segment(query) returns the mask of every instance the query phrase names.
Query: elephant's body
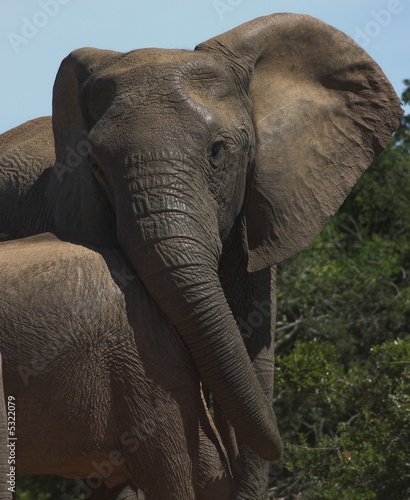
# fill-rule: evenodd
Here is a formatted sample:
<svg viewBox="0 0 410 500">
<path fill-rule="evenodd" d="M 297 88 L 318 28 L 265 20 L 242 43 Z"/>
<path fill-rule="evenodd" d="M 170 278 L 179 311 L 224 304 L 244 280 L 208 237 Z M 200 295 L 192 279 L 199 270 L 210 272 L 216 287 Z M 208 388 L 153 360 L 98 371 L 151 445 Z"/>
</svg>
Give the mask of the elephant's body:
<svg viewBox="0 0 410 500">
<path fill-rule="evenodd" d="M 0 244 L 0 276 L 2 287 L 0 310 L 0 348 L 2 352 L 5 393 L 15 397 L 17 409 L 17 469 L 19 473 L 60 474 L 75 478 L 87 478 L 85 488 L 94 489 L 104 478 L 110 486 L 130 479 L 144 491 L 148 498 L 164 499 L 201 498 L 229 498 L 230 478 L 219 443 L 212 429 L 201 395 L 199 379 L 189 354 L 174 330 L 149 296 L 119 251 L 107 250 L 99 253 L 83 246 L 64 242 L 50 234 Z"/>
<path fill-rule="evenodd" d="M 0 240 L 7 240 L 51 230 L 54 228 L 52 209 L 47 196 L 47 190 L 55 161 L 55 156 L 51 117 L 42 117 L 28 122 L 0 136 Z"/>
<path fill-rule="evenodd" d="M 349 37 L 317 19 L 298 14 L 276 14 L 258 18 L 199 45 L 193 50 L 141 49 L 125 53 L 87 48 L 75 50 L 62 61 L 54 84 L 52 124 L 54 151 L 47 117 L 7 132 L 0 141 L 4 154 L 0 162 L 0 238 L 8 239 L 50 231 L 101 247 L 119 244 L 148 293 L 186 345 L 202 380 L 214 396 L 217 417 L 238 483 L 238 498 L 261 499 L 266 491 L 268 460 L 280 458 L 283 448 L 272 407 L 273 381 L 274 282 L 271 267 L 300 251 L 314 240 L 376 155 L 384 149 L 403 114 L 396 93 L 377 64 Z M 236 432 L 227 431 L 226 419 Z M 87 422 L 98 427 L 99 420 Z"/>
</svg>

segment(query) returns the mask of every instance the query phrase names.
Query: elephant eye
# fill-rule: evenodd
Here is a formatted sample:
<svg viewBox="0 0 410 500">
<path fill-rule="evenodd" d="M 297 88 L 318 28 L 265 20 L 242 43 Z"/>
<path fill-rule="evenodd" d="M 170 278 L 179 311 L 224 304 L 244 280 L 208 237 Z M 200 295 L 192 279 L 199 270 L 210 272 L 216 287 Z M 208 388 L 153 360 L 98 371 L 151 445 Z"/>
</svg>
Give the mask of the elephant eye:
<svg viewBox="0 0 410 500">
<path fill-rule="evenodd" d="M 97 162 L 91 161 L 90 166 L 93 174 L 102 191 L 108 199 L 111 207 L 115 207 L 115 199 L 113 190 L 106 176 L 101 167 Z"/>
<path fill-rule="evenodd" d="M 214 142 L 210 150 L 209 159 L 210 162 L 212 166 L 216 168 L 220 163 L 222 159 L 227 148 L 225 141 L 221 140 L 217 140 L 219 141 Z"/>
<path fill-rule="evenodd" d="M 92 173 L 99 184 L 105 189 L 107 189 L 107 183 L 108 185 L 107 179 L 104 172 L 99 164 L 92 161 L 90 165 Z"/>
<path fill-rule="evenodd" d="M 103 172 L 100 166 L 96 163 L 92 161 L 90 166 L 93 173 L 97 179 L 97 180 L 102 181 L 104 178 L 105 177 Z"/>
</svg>

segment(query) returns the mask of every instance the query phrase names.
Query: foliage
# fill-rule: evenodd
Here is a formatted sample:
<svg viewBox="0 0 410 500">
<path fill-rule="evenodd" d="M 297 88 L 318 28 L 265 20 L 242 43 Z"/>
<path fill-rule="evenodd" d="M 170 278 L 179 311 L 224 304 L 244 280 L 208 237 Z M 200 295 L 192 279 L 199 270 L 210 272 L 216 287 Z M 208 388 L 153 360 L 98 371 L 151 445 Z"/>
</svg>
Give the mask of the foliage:
<svg viewBox="0 0 410 500">
<path fill-rule="evenodd" d="M 278 308 L 276 398 L 275 407 L 286 444 L 283 473 L 276 482 L 275 497 L 313 499 L 410 499 L 410 345 L 409 334 L 410 314 L 410 238 L 410 212 L 408 208 L 410 197 L 410 116 L 404 116 L 391 144 L 360 180 L 343 206 L 318 239 L 309 249 L 281 266 L 278 273 Z M 404 103 L 410 103 L 410 80 L 405 80 L 407 88 L 402 97 Z"/>
<path fill-rule="evenodd" d="M 80 500 L 77 496 L 76 492 L 78 489 L 75 481 L 56 476 L 42 476 L 18 475 L 16 479 L 16 500 L 54 500 L 61 499 L 65 493 L 68 497 L 72 496 L 73 499 Z"/>
<path fill-rule="evenodd" d="M 408 264 L 410 260 L 410 246 L 408 236 L 410 232 L 410 155 L 402 149 L 403 137 L 410 137 L 410 123 L 404 117 L 396 140 L 375 161 L 369 170 L 359 181 L 342 207 L 314 244 L 301 254 L 280 266 L 278 276 L 278 352 L 289 352 L 297 337 L 306 340 L 316 338 L 331 341 L 342 354 L 343 362 L 348 364 L 366 358 L 372 345 L 406 335 L 410 317 L 410 280 Z"/>
<path fill-rule="evenodd" d="M 331 341 L 342 355 L 344 363 L 348 365 L 366 357 L 372 345 L 391 339 L 405 336 L 407 325 L 410 321 L 410 280 L 407 272 L 410 259 L 410 246 L 404 237 L 393 241 L 374 235 L 360 244 L 354 250 L 346 251 L 340 245 L 340 235 L 330 233 L 335 230 L 331 226 L 308 254 L 291 262 L 283 269 L 278 279 L 279 329 L 278 351 L 290 348 L 291 341 L 301 337 L 306 340 L 314 338 Z"/>
<path fill-rule="evenodd" d="M 288 441 L 285 462 L 287 475 L 276 492 L 279 496 L 285 489 L 287 496 L 303 490 L 303 499 L 330 499 L 339 498 L 348 500 L 381 499 L 402 500 L 410 497 L 410 337 L 400 340 L 390 341 L 372 349 L 368 360 L 360 368 L 354 367 L 344 371 L 335 347 L 328 342 L 314 341 L 298 343 L 290 354 L 281 358 L 276 380 L 277 392 L 275 406 L 280 422 L 292 421 L 292 427 L 285 430 Z M 299 415 L 295 420 L 294 411 Z"/>
<path fill-rule="evenodd" d="M 404 152 L 410 153 L 410 115 L 408 114 L 403 116 L 400 128 L 396 134 L 396 139 L 399 146 Z M 403 104 L 408 105 L 410 104 L 410 78 L 403 81 L 406 86 L 406 88 L 402 95 L 402 100 Z"/>
</svg>

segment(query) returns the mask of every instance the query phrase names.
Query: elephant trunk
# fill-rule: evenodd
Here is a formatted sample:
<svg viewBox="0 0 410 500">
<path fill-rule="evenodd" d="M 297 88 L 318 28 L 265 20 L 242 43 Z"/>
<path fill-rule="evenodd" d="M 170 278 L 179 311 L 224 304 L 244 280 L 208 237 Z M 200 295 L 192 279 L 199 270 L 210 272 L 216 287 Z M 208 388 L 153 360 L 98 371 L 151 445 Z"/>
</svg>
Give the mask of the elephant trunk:
<svg viewBox="0 0 410 500">
<path fill-rule="evenodd" d="M 170 240 L 147 245 L 140 256 L 132 261 L 145 286 L 182 337 L 192 356 L 199 373 L 243 441 L 259 454 L 266 459 L 277 459 L 281 452 L 281 444 L 274 415 L 267 399 L 262 392 L 247 354 L 235 321 L 230 311 L 218 279 L 217 273 L 202 263 L 177 262 L 179 256 L 188 257 L 192 260 L 198 242 L 193 242 L 179 237 L 177 241 Z M 163 257 L 169 262 L 164 267 Z M 130 249 L 129 254 L 136 250 Z"/>
<path fill-rule="evenodd" d="M 204 212 L 197 206 L 204 202 L 193 195 L 191 199 L 194 203 L 187 202 L 186 183 L 183 194 L 174 187 L 170 189 L 169 182 L 162 177 L 161 184 L 167 186 L 165 192 L 152 191 L 148 197 L 146 181 L 143 189 L 132 188 L 132 217 L 120 218 L 117 222 L 118 237 L 121 245 L 148 291 L 177 330 L 185 343 L 204 382 L 212 392 L 216 401 L 243 441 L 264 459 L 276 459 L 282 454 L 282 445 L 273 411 L 258 382 L 248 356 L 237 325 L 226 300 L 217 274 L 220 245 L 217 224 L 211 215 L 210 207 Z M 131 205 L 124 202 L 123 206 L 117 208 L 117 214 L 124 214 Z M 124 226 L 121 221 L 127 220 Z M 167 206 L 160 208 L 158 204 Z"/>
</svg>

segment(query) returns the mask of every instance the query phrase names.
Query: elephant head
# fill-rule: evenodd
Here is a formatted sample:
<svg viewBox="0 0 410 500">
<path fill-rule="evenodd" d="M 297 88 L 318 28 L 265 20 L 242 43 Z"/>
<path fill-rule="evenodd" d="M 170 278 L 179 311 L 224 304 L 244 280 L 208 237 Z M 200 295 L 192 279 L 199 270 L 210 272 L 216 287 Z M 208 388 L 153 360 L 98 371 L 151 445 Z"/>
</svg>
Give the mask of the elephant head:
<svg viewBox="0 0 410 500">
<path fill-rule="evenodd" d="M 271 407 L 261 390 L 220 283 L 218 267 L 223 241 L 239 220 L 250 273 L 271 266 L 299 251 L 313 241 L 329 218 L 341 204 L 359 176 L 388 142 L 401 116 L 399 101 L 382 71 L 366 53 L 344 34 L 317 20 L 304 15 L 282 14 L 259 18 L 198 46 L 194 51 L 146 49 L 123 53 L 87 48 L 74 51 L 61 64 L 54 87 L 53 118 L 57 166 L 68 166 L 75 151 L 78 162 L 48 190 L 55 199 L 55 217 L 57 229 L 84 235 L 102 243 L 113 233 L 153 298 L 183 338 L 202 377 L 243 442 L 268 460 L 279 457 L 283 448 Z"/>
</svg>

